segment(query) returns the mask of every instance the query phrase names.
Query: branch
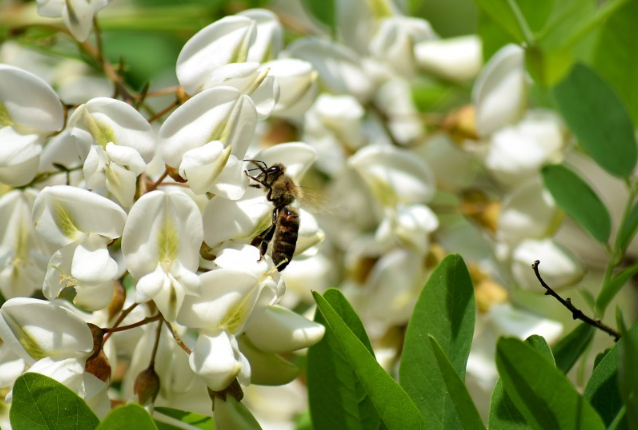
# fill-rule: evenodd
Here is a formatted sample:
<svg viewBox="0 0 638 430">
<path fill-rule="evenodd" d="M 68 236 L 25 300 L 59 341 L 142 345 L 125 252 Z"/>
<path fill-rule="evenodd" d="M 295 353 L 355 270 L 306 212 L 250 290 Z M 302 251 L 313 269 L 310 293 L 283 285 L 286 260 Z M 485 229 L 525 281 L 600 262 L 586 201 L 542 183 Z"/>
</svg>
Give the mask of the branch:
<svg viewBox="0 0 638 430">
<path fill-rule="evenodd" d="M 600 320 L 595 320 L 589 317 L 573 305 L 570 298 L 564 299 L 558 294 L 548 285 L 545 283 L 540 274 L 538 268 L 541 261 L 537 260 L 531 265 L 537 278 L 541 284 L 546 290 L 545 295 L 549 295 L 555 298 L 564 306 L 572 312 L 572 316 L 574 320 L 578 319 L 596 328 L 605 332 L 611 336 L 617 341 L 620 339 L 620 335 L 617 331 L 601 322 Z"/>
</svg>

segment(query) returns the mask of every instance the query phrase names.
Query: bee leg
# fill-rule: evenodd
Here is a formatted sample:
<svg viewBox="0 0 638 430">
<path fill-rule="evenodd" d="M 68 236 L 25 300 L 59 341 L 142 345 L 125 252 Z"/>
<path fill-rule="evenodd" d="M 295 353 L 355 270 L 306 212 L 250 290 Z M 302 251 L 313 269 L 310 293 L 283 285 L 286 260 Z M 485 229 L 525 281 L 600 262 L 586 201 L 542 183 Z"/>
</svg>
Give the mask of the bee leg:
<svg viewBox="0 0 638 430">
<path fill-rule="evenodd" d="M 246 171 L 243 172 L 248 176 L 248 177 L 256 182 L 268 190 L 267 198 L 270 202 L 271 200 L 272 189 L 271 185 L 255 176 L 251 175 Z M 249 186 L 259 188 L 261 187 L 254 184 Z"/>
<path fill-rule="evenodd" d="M 257 247 L 260 251 L 260 257 L 258 261 L 262 261 L 261 260 L 267 251 L 268 246 L 274 235 L 275 228 L 275 224 L 273 224 L 263 231 L 252 240 L 251 245 Z"/>
</svg>

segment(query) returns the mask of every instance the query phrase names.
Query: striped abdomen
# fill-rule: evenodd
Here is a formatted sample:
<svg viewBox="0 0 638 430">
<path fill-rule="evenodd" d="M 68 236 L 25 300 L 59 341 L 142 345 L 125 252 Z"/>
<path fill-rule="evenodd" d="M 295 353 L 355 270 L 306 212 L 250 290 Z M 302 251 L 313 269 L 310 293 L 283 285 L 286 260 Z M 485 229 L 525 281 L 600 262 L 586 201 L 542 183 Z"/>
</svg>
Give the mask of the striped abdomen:
<svg viewBox="0 0 638 430">
<path fill-rule="evenodd" d="M 297 210 L 289 205 L 279 210 L 277 217 L 273 243 L 272 256 L 273 261 L 280 272 L 286 267 L 293 257 L 296 245 L 300 223 L 299 214 Z"/>
</svg>

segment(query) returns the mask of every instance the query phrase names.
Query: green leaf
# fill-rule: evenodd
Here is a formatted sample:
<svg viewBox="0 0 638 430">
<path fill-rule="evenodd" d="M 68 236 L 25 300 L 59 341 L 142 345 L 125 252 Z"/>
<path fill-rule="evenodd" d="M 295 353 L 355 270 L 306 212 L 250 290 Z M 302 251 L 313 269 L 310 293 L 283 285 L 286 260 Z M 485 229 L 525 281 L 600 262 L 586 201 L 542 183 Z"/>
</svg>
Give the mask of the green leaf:
<svg viewBox="0 0 638 430">
<path fill-rule="evenodd" d="M 214 430 L 214 425 L 213 418 L 209 416 L 199 414 L 165 407 L 156 407 L 154 410 L 154 416 L 156 419 L 156 424 L 160 430 L 179 428 L 172 425 L 167 424 L 160 419 L 162 418 L 157 415 L 164 415 L 196 428 L 204 430 Z"/>
<path fill-rule="evenodd" d="M 447 356 L 438 343 L 435 338 L 430 335 L 428 337 L 430 342 L 438 365 L 439 371 L 442 376 L 463 429 L 485 429 L 479 414 L 468 392 L 466 387 Z"/>
<path fill-rule="evenodd" d="M 525 343 L 531 346 L 540 356 L 544 358 L 553 366 L 555 366 L 555 360 L 551 349 L 544 337 L 537 335 L 530 335 L 525 341 Z"/>
<path fill-rule="evenodd" d="M 627 247 L 635 235 L 638 230 L 638 201 L 633 204 L 623 224 L 620 229 L 617 240 L 617 248 L 622 251 L 626 250 Z"/>
<path fill-rule="evenodd" d="M 553 352 L 557 368 L 561 370 L 566 375 L 572 367 L 587 348 L 593 339 L 594 329 L 591 325 L 581 323 L 573 330 L 559 341 L 554 348 Z"/>
<path fill-rule="evenodd" d="M 365 392 L 373 404 L 385 426 L 389 429 L 425 429 L 425 424 L 419 411 L 408 395 L 379 364 L 367 348 L 350 329 L 327 300 L 317 293 L 313 292 L 318 308 L 326 322 L 326 331 L 335 336 L 342 349 L 344 357 L 356 374 Z M 361 423 L 358 428 L 364 428 Z M 335 390 L 341 391 L 337 386 Z M 325 427 L 315 427 L 320 429 Z"/>
<path fill-rule="evenodd" d="M 533 429 L 527 423 L 510 398 L 503 388 L 503 381 L 499 378 L 494 388 L 491 398 L 489 416 L 489 430 L 524 430 Z M 524 341 L 533 348 L 550 363 L 554 365 L 554 358 L 550 347 L 542 336 L 532 335 Z"/>
<path fill-rule="evenodd" d="M 604 315 L 604 312 L 611 301 L 622 288 L 638 271 L 638 263 L 626 268 L 613 277 L 610 281 L 603 286 L 596 300 L 596 308 L 597 312 L 600 316 Z"/>
<path fill-rule="evenodd" d="M 305 9 L 307 11 L 320 22 L 326 25 L 330 30 L 331 34 L 336 35 L 336 21 L 337 23 L 335 0 L 302 0 L 301 2 Z"/>
<path fill-rule="evenodd" d="M 635 22 L 638 15 L 638 0 L 628 0 L 620 10 L 603 23 L 598 41 L 598 45 L 595 52 L 593 66 L 614 88 L 626 104 L 636 126 L 638 122 L 638 44 L 634 42 L 638 39 L 638 28 Z"/>
<path fill-rule="evenodd" d="M 85 402 L 74 392 L 62 384 L 46 376 L 36 373 L 25 373 L 16 380 L 13 389 L 13 399 L 10 411 L 10 419 L 13 430 L 35 430 L 39 429 L 56 430 L 87 430 L 94 429 L 99 425 L 99 420 Z"/>
<path fill-rule="evenodd" d="M 480 9 L 495 23 L 509 35 L 514 43 L 522 43 L 525 39 L 524 31 L 515 11 L 510 7 L 510 3 L 505 1 L 475 0 Z"/>
<path fill-rule="evenodd" d="M 557 369 L 545 358 L 530 346 L 514 338 L 500 338 L 497 344 L 496 364 L 506 390 L 516 407 L 532 427 L 537 429 L 576 430 L 601 430 L 605 428 L 601 419 L 586 399 L 581 397 L 563 373 Z"/>
<path fill-rule="evenodd" d="M 472 283 L 463 259 L 458 255 L 449 255 L 443 260 L 432 274 L 420 295 L 408 325 L 400 368 L 400 382 L 421 411 L 426 420 L 429 429 L 442 429 L 459 428 L 461 421 L 453 406 L 453 402 L 446 387 L 444 377 L 438 369 L 438 364 L 427 335 L 433 335 L 449 359 L 463 382 L 468 357 L 473 335 L 475 315 L 475 303 Z"/>
<path fill-rule="evenodd" d="M 592 70 L 581 64 L 576 64 L 569 75 L 554 88 L 554 95 L 562 115 L 581 145 L 592 157 L 598 164 L 612 175 L 623 178 L 631 174 L 636 164 L 638 153 L 633 124 L 625 107 L 621 100 L 611 87 L 599 76 Z"/>
<path fill-rule="evenodd" d="M 129 404 L 127 405 L 118 407 L 110 411 L 97 428 L 99 430 L 127 430 L 131 429 L 140 430 L 157 430 L 157 428 L 148 412 L 140 406 L 135 404 Z"/>
<path fill-rule="evenodd" d="M 307 372 L 310 409 L 315 429 L 327 429 L 331 428 L 348 429 L 377 428 L 381 421 L 380 417 L 360 381 L 341 345 L 338 336 L 331 330 L 326 330 L 324 337 L 320 342 L 309 349 L 307 359 Z M 364 346 L 368 355 L 374 357 L 371 345 L 361 321 L 340 291 L 331 288 L 324 293 L 324 298 Z M 326 321 L 321 312 L 317 311 L 315 315 L 315 322 L 328 326 Z"/>
<path fill-rule="evenodd" d="M 594 191 L 573 171 L 564 165 L 546 165 L 542 169 L 543 182 L 558 205 L 562 209 L 582 227 L 601 243 L 606 244 L 609 238 L 611 230 L 611 219 L 608 211 Z"/>
<path fill-rule="evenodd" d="M 610 425 L 621 410 L 623 406 L 623 402 L 618 383 L 619 345 L 624 343 L 629 336 L 634 342 L 638 342 L 638 322 L 629 330 L 627 334 L 620 339 L 600 360 L 597 356 L 598 363 L 595 367 L 593 372 L 585 388 L 584 395 L 598 412 L 602 418 L 606 425 Z M 618 428 L 624 429 L 628 429 L 626 418 Z"/>
<path fill-rule="evenodd" d="M 490 402 L 489 421 L 488 429 L 493 430 L 524 430 L 533 429 L 526 422 L 524 417 L 518 410 L 507 393 L 505 391 L 503 387 L 503 381 L 499 378 L 493 390 Z"/>
<path fill-rule="evenodd" d="M 629 428 L 635 429 L 638 428 L 638 371 L 635 364 L 638 363 L 638 342 L 631 336 L 627 336 L 627 330 L 622 326 L 621 334 L 624 341 L 619 343 L 618 347 L 619 349 L 618 377 L 620 392 L 623 399 L 626 410 L 626 417 Z"/>
</svg>

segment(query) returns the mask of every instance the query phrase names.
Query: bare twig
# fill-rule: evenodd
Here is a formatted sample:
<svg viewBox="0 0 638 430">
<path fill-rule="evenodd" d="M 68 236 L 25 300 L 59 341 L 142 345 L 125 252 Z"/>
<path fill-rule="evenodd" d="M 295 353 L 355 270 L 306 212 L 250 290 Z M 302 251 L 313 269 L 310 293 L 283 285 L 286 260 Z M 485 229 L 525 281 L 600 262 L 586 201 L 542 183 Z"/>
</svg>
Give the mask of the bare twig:
<svg viewBox="0 0 638 430">
<path fill-rule="evenodd" d="M 619 340 L 621 336 L 617 331 L 598 320 L 594 320 L 586 315 L 580 310 L 573 305 L 570 298 L 564 299 L 558 294 L 548 285 L 545 283 L 540 274 L 538 268 L 541 261 L 537 260 L 531 265 L 537 278 L 541 284 L 546 290 L 545 295 L 549 295 L 555 298 L 564 306 L 572 312 L 572 316 L 574 320 L 578 319 L 596 328 L 605 332 L 614 338 L 615 342 Z"/>
</svg>

